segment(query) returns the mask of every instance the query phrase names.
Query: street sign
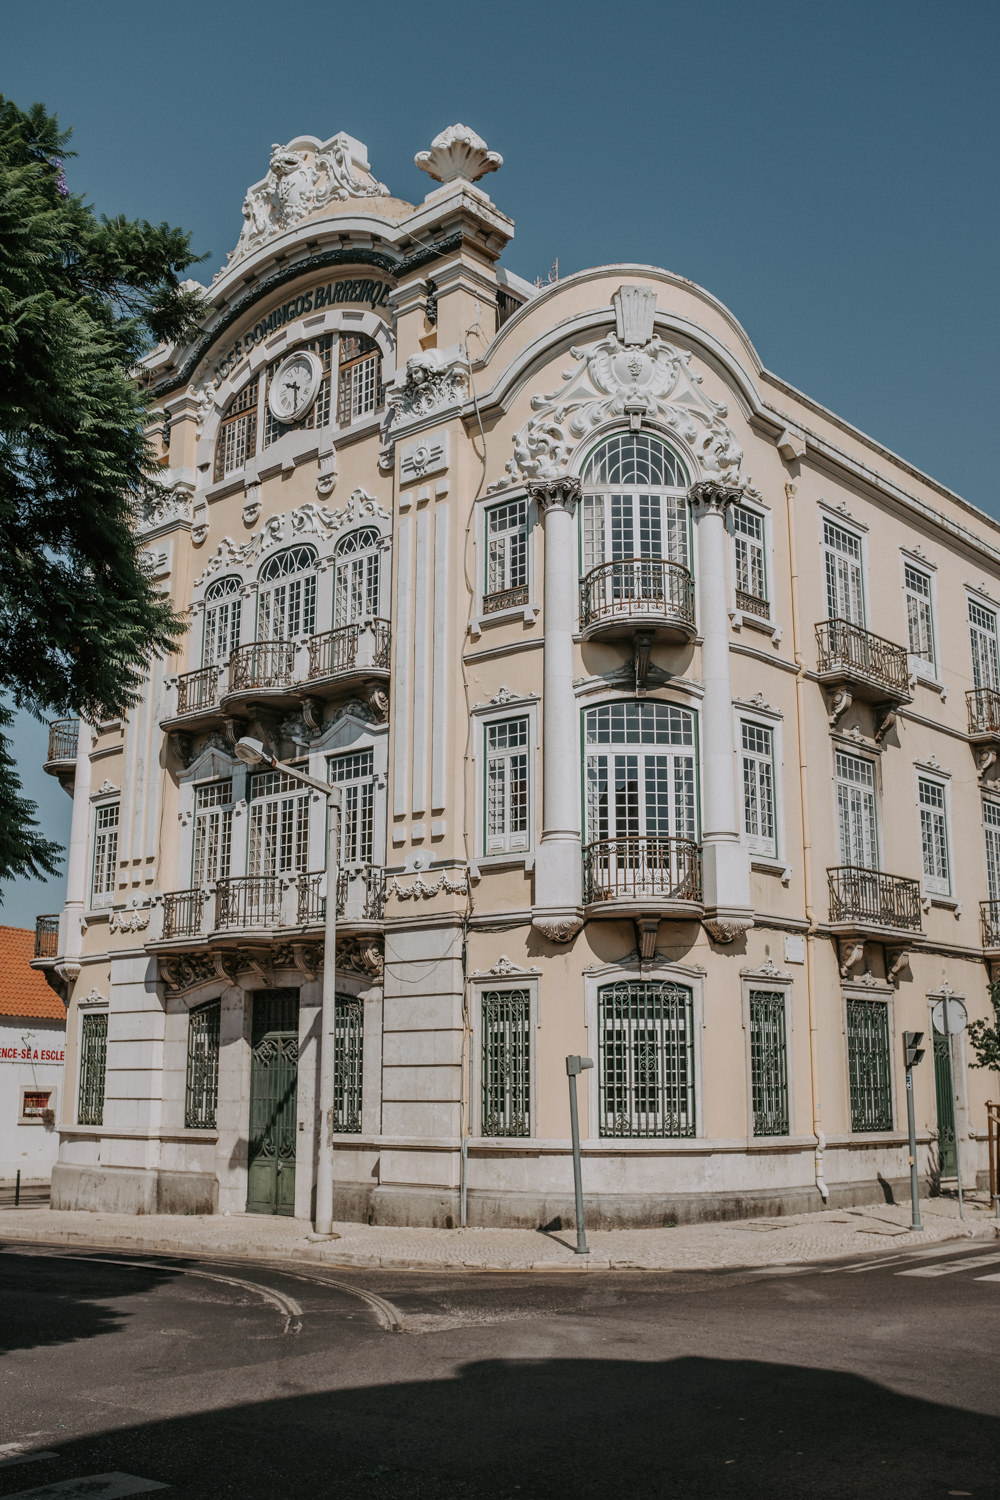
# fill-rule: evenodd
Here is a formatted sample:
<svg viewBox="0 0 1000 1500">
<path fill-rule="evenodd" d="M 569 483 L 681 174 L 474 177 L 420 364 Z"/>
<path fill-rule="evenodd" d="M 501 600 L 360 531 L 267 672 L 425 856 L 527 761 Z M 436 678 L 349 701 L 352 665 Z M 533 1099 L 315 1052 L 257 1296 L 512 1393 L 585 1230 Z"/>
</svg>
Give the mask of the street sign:
<svg viewBox="0 0 1000 1500">
<path fill-rule="evenodd" d="M 957 1035 L 966 1029 L 968 1017 L 966 1008 L 963 1002 L 955 997 L 947 1000 L 938 1000 L 932 1007 L 931 1013 L 934 1030 L 940 1035 Z"/>
</svg>

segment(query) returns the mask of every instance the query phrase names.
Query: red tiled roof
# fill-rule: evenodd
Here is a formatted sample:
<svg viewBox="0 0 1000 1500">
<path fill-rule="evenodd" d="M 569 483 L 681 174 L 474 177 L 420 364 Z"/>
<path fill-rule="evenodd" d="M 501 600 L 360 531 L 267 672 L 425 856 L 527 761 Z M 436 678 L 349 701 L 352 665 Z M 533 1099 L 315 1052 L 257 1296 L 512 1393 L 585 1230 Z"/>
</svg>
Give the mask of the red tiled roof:
<svg viewBox="0 0 1000 1500">
<path fill-rule="evenodd" d="M 0 926 L 0 1015 L 65 1020 L 65 1007 L 49 986 L 42 972 L 29 967 L 29 961 L 34 957 L 35 934 L 29 929 Z"/>
</svg>

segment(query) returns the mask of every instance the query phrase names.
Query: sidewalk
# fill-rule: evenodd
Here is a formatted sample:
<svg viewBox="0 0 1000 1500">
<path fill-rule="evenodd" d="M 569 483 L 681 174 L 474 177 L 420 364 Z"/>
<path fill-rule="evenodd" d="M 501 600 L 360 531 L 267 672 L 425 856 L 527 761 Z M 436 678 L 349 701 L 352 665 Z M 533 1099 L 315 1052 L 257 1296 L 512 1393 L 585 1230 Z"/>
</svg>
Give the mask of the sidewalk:
<svg viewBox="0 0 1000 1500">
<path fill-rule="evenodd" d="M 962 1238 L 994 1239 L 1000 1227 L 984 1194 L 968 1194 L 965 1201 L 965 1222 L 959 1220 L 957 1201 L 943 1197 L 921 1201 L 922 1232 L 909 1233 L 910 1204 L 872 1206 L 774 1218 L 651 1229 L 592 1231 L 589 1257 L 574 1255 L 575 1232 L 467 1228 L 450 1230 L 337 1224 L 337 1239 L 316 1243 L 308 1240 L 310 1226 L 303 1221 L 250 1215 L 189 1217 L 70 1212 L 32 1206 L 0 1209 L 0 1248 L 19 1242 L 245 1260 L 294 1260 L 332 1267 L 488 1271 L 705 1270 L 818 1262 L 884 1251 L 895 1252 Z"/>
</svg>

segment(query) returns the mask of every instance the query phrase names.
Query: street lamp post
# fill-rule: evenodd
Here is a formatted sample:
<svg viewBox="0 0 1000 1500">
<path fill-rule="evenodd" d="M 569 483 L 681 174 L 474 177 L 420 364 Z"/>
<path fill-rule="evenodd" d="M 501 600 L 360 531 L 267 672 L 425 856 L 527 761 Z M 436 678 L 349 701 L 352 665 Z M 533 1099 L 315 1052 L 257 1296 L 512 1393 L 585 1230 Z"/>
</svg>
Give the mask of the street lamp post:
<svg viewBox="0 0 1000 1500">
<path fill-rule="evenodd" d="M 244 736 L 235 745 L 235 754 L 247 764 L 265 764 L 322 793 L 325 797 L 327 813 L 326 838 L 326 867 L 327 889 L 325 914 L 324 959 L 320 1031 L 318 1172 L 314 1224 L 314 1237 L 328 1238 L 332 1235 L 334 1166 L 332 1135 L 335 1081 L 333 1039 L 335 1026 L 336 984 L 336 933 L 341 799 L 341 788 L 321 781 L 268 754 L 260 741 Z"/>
</svg>

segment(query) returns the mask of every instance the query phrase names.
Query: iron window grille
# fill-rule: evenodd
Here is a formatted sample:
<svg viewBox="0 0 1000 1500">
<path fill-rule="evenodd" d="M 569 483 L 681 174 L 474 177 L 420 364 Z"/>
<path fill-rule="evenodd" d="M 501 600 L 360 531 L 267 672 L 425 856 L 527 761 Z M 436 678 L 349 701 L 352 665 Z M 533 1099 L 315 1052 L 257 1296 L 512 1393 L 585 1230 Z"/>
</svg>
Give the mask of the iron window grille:
<svg viewBox="0 0 1000 1500">
<path fill-rule="evenodd" d="M 751 990 L 749 994 L 751 1083 L 754 1136 L 786 1136 L 789 1132 L 789 1114 L 786 1029 L 786 1007 L 784 991 Z"/>
<path fill-rule="evenodd" d="M 847 1036 L 852 1130 L 860 1133 L 893 1129 L 892 1111 L 888 1011 L 885 1002 L 850 998 L 847 1002 Z"/>
<path fill-rule="evenodd" d="M 601 1137 L 692 1137 L 696 1131 L 693 1038 L 693 997 L 691 989 L 668 982 L 621 981 L 598 991 L 599 1065 L 599 1132 Z"/>
<path fill-rule="evenodd" d="M 530 1135 L 530 997 L 527 989 L 483 991 L 481 999 L 482 1011 L 482 1134 L 491 1137 L 526 1137 Z"/>
<path fill-rule="evenodd" d="M 752 852 L 773 856 L 776 852 L 776 826 L 775 819 L 773 731 L 765 726 L 743 721 L 741 725 L 744 816 L 744 831 L 748 847 Z"/>
<path fill-rule="evenodd" d="M 77 1124 L 102 1126 L 105 1089 L 108 1018 L 105 1014 L 92 1014 L 82 1017 Z"/>
<path fill-rule="evenodd" d="M 219 1047 L 221 1001 L 215 1000 L 194 1009 L 189 1012 L 185 1106 L 185 1127 L 191 1129 L 214 1129 L 217 1122 Z"/>
<path fill-rule="evenodd" d="M 489 508 L 486 512 L 486 573 L 483 603 L 483 613 L 493 613 L 528 603 L 528 555 L 527 500 L 520 497 Z"/>
<path fill-rule="evenodd" d="M 363 1070 L 363 1027 L 364 1015 L 363 1002 L 360 998 L 337 995 L 335 1005 L 334 1044 L 334 1086 L 333 1131 L 340 1133 L 360 1133 L 362 1128 Z"/>
</svg>

